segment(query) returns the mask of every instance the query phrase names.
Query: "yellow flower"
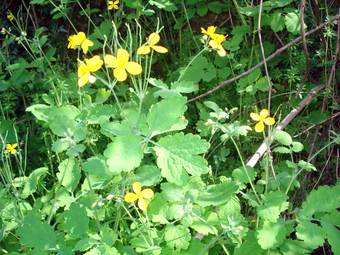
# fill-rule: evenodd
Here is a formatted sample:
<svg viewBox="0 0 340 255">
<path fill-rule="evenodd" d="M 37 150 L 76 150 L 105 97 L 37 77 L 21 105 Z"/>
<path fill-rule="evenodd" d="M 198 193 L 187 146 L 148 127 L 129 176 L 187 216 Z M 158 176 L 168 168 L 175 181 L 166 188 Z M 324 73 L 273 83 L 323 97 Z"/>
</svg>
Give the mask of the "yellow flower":
<svg viewBox="0 0 340 255">
<path fill-rule="evenodd" d="M 156 44 L 160 41 L 160 37 L 158 33 L 154 32 L 155 33 L 150 34 L 147 40 L 146 44 L 145 44 L 138 48 L 137 53 L 137 54 L 142 55 L 149 54 L 151 50 L 152 49 L 160 53 L 167 53 L 168 51 L 165 47 L 157 45 Z"/>
<path fill-rule="evenodd" d="M 103 64 L 103 60 L 98 56 L 93 56 L 93 57 L 89 59 L 85 59 L 85 62 L 78 60 L 79 63 L 78 68 L 78 86 L 81 87 L 82 87 L 88 83 L 88 82 L 93 83 L 95 82 L 96 78 L 90 74 L 93 73 L 99 70 Z"/>
<path fill-rule="evenodd" d="M 119 5 L 119 0 L 114 0 L 116 1 L 108 1 L 108 10 L 110 10 L 114 9 L 118 10 L 119 8 L 118 3 Z"/>
<path fill-rule="evenodd" d="M 13 154 L 13 155 L 17 153 L 17 148 L 16 150 L 17 146 L 17 143 L 13 143 L 15 144 L 6 144 L 6 148 L 5 152 L 8 153 Z"/>
<path fill-rule="evenodd" d="M 7 18 L 9 21 L 13 21 L 15 18 L 15 17 L 11 11 L 9 9 L 7 13 Z"/>
<path fill-rule="evenodd" d="M 260 113 L 260 114 L 251 112 L 250 116 L 252 120 L 257 121 L 257 123 L 255 126 L 255 131 L 258 132 L 263 132 L 264 130 L 264 124 L 271 126 L 275 124 L 275 119 L 271 117 L 267 117 L 269 116 L 269 111 L 266 109 L 262 109 Z"/>
<path fill-rule="evenodd" d="M 214 34 L 210 37 L 212 38 L 209 42 L 209 47 L 210 45 L 212 49 L 216 50 L 219 56 L 224 57 L 226 54 L 226 52 L 221 43 L 225 41 L 225 36 L 221 34 Z"/>
<path fill-rule="evenodd" d="M 138 200 L 137 204 L 139 208 L 143 211 L 146 211 L 149 203 L 152 198 L 154 197 L 154 193 L 150 188 L 142 189 L 141 183 L 137 182 L 134 182 L 132 186 L 133 192 L 129 192 L 124 196 L 124 200 L 128 203 L 133 203 L 137 200 Z"/>
<path fill-rule="evenodd" d="M 126 50 L 122 49 L 118 49 L 117 54 L 117 56 L 109 55 L 110 54 L 104 56 L 104 61 L 107 67 L 115 69 L 113 71 L 113 73 L 114 77 L 119 81 L 125 81 L 127 78 L 127 72 L 131 74 L 132 75 L 137 75 L 141 73 L 142 73 L 142 66 L 139 64 L 133 61 L 129 61 L 129 54 Z"/>
<path fill-rule="evenodd" d="M 205 35 L 204 39 L 207 40 L 209 36 L 210 40 L 209 41 L 209 46 L 218 53 L 218 55 L 222 57 L 226 55 L 226 52 L 222 45 L 222 44 L 225 40 L 226 36 L 214 32 L 216 32 L 216 27 L 214 26 L 209 26 L 207 29 L 201 28 L 201 32 Z"/>
<path fill-rule="evenodd" d="M 80 32 L 75 35 L 73 35 L 69 36 L 68 41 L 69 41 L 68 46 L 68 48 L 74 49 L 79 46 L 81 47 L 85 55 L 88 51 L 89 47 L 93 46 L 94 44 L 91 40 L 87 39 L 85 34 L 84 32 Z"/>
<path fill-rule="evenodd" d="M 201 33 L 209 36 L 210 38 L 214 33 L 215 35 L 216 27 L 214 26 L 209 26 L 207 29 L 207 30 L 201 27 Z"/>
</svg>

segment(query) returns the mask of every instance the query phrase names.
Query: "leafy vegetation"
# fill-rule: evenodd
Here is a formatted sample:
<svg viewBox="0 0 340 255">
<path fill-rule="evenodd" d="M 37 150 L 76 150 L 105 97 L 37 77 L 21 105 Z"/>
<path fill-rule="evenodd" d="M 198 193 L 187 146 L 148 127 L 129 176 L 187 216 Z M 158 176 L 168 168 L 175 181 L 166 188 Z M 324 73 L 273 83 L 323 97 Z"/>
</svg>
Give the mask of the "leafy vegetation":
<svg viewBox="0 0 340 255">
<path fill-rule="evenodd" d="M 0 78 L 0 254 L 11 254 L 163 255 L 248 254 L 340 254 L 340 226 L 339 143 L 339 83 L 340 13 L 334 1 L 276 0 L 257 1 L 149 0 L 104 1 L 56 0 L 32 0 L 28 1 L 6 1 L 2 4 Z"/>
</svg>

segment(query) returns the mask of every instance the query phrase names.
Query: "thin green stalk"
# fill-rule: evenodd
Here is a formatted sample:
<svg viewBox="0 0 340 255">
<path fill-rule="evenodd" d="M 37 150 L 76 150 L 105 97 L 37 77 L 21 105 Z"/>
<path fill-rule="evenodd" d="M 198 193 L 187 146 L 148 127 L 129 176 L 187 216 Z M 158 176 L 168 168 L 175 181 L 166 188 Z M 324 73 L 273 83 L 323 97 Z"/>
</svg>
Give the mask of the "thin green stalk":
<svg viewBox="0 0 340 255">
<path fill-rule="evenodd" d="M 234 137 L 230 137 L 230 138 L 234 145 L 236 149 L 241 162 L 242 166 L 247 177 L 250 184 L 252 190 L 259 204 L 260 203 L 261 205 L 261 201 L 257 193 L 250 177 L 248 173 L 247 168 L 244 161 L 238 146 L 233 138 Z"/>
</svg>

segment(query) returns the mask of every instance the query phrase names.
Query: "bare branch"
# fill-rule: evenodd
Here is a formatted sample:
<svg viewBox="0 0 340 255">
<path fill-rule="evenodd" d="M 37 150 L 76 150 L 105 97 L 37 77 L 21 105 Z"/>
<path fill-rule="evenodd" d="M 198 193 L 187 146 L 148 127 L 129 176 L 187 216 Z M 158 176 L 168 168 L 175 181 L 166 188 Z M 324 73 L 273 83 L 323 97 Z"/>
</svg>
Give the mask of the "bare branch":
<svg viewBox="0 0 340 255">
<path fill-rule="evenodd" d="M 260 67 L 264 65 L 264 61 L 261 61 L 261 62 L 244 72 L 232 78 L 225 81 L 223 81 L 216 86 L 210 90 L 202 94 L 188 100 L 189 103 L 207 96 L 220 89 L 233 82 L 238 80 L 243 77 L 251 73 Z M 272 54 L 265 59 L 267 62 L 274 58 L 280 54 L 293 45 L 301 41 L 302 40 L 302 36 L 301 35 L 284 46 L 278 49 Z M 338 15 L 332 17 L 327 21 L 325 22 L 305 33 L 305 36 L 308 36 L 323 28 L 324 27 L 335 20 L 340 18 L 340 17 L 339 13 Z"/>
</svg>

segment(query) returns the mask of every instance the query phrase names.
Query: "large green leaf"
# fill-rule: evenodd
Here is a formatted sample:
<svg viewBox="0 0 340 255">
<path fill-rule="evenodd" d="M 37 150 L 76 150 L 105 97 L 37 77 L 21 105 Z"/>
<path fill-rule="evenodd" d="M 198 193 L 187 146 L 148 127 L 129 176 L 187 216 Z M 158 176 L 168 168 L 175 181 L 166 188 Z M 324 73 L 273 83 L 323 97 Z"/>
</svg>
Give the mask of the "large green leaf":
<svg viewBox="0 0 340 255">
<path fill-rule="evenodd" d="M 129 172 L 139 166 L 143 157 L 143 151 L 141 146 L 141 142 L 139 137 L 132 135 L 125 136 L 119 136 L 114 138 L 113 142 L 109 144 L 104 152 L 104 156 L 107 158 L 107 162 L 109 170 L 112 174 L 118 174 L 123 171 L 125 172 Z"/>
<path fill-rule="evenodd" d="M 285 226 L 285 224 L 283 221 L 279 221 L 275 223 L 272 223 L 268 221 L 265 221 L 262 227 L 262 228 L 257 231 L 257 237 L 258 243 L 261 247 L 261 248 L 265 250 L 277 247 L 283 242 L 287 233 Z"/>
<path fill-rule="evenodd" d="M 59 171 L 56 175 L 60 184 L 63 186 L 70 192 L 74 191 L 78 184 L 80 179 L 80 169 L 77 161 L 73 158 L 68 158 L 70 159 L 66 159 L 60 163 L 59 168 L 58 166 Z"/>
<path fill-rule="evenodd" d="M 167 242 L 167 246 L 177 250 L 184 250 L 188 248 L 190 243 L 189 243 L 191 239 L 191 235 L 189 229 L 186 227 L 182 225 L 167 225 L 165 229 L 164 236 L 165 241 Z"/>
<path fill-rule="evenodd" d="M 76 238 L 80 238 L 86 236 L 89 226 L 89 219 L 86 212 L 86 209 L 78 203 L 72 203 L 68 210 L 64 212 L 64 213 L 60 215 L 62 217 L 60 218 L 61 224 L 61 228 L 68 233 L 71 237 Z"/>
<path fill-rule="evenodd" d="M 187 109 L 186 104 L 186 99 L 181 96 L 173 96 L 175 97 L 170 97 L 163 100 L 151 106 L 150 110 L 147 116 L 147 122 L 149 126 L 149 130 L 150 136 L 154 136 L 165 132 L 184 129 L 186 127 L 187 121 L 183 122 L 182 117 L 186 110 Z"/>
<path fill-rule="evenodd" d="M 185 183 L 189 174 L 195 176 L 199 176 L 202 174 L 208 173 L 209 170 L 207 162 L 205 159 L 198 155 L 206 152 L 209 147 L 209 143 L 202 139 L 197 135 L 189 134 L 185 135 L 182 133 L 178 133 L 161 138 L 154 148 L 157 156 L 157 165 L 161 170 L 162 176 L 166 178 L 170 182 L 180 185 Z"/>
<path fill-rule="evenodd" d="M 46 223 L 41 221 L 41 216 L 34 211 L 30 211 L 24 218 L 23 224 L 18 230 L 19 237 L 22 244 L 35 249 L 40 250 L 47 250 L 53 248 L 55 248 L 56 244 L 56 235 L 51 226 Z"/>
<path fill-rule="evenodd" d="M 214 185 L 210 185 L 208 186 L 206 191 L 201 192 L 198 197 L 197 203 L 201 205 L 202 206 L 207 206 L 212 205 L 217 206 L 228 202 L 232 197 L 234 193 L 238 190 L 238 186 L 231 182 L 229 183 L 222 183 Z"/>
</svg>

